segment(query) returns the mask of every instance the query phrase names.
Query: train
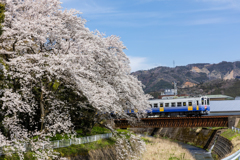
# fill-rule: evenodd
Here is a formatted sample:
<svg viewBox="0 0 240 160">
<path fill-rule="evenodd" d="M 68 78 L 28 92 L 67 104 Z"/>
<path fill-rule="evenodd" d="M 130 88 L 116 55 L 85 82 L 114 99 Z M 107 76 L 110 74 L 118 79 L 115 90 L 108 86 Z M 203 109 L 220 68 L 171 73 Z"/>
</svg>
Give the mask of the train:
<svg viewBox="0 0 240 160">
<path fill-rule="evenodd" d="M 148 113 L 144 115 L 147 116 L 143 118 L 145 118 L 153 116 L 166 117 L 185 116 L 187 117 L 196 116 L 208 115 L 210 112 L 210 101 L 208 97 L 206 96 L 203 96 L 199 97 L 184 98 L 168 99 L 157 99 L 149 100 L 150 109 L 146 111 Z M 127 114 L 132 115 L 133 115 L 138 111 L 136 110 L 131 109 L 127 111 Z"/>
</svg>

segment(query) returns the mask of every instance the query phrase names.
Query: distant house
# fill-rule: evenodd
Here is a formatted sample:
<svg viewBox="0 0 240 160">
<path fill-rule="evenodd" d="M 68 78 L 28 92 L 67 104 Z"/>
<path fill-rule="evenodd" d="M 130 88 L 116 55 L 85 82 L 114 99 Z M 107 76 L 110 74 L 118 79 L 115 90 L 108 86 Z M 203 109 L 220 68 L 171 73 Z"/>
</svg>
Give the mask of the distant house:
<svg viewBox="0 0 240 160">
<path fill-rule="evenodd" d="M 234 98 L 230 96 L 224 95 L 206 95 L 209 99 L 210 97 L 210 101 L 214 101 L 227 100 L 234 100 Z"/>
<path fill-rule="evenodd" d="M 165 89 L 164 92 L 161 93 L 161 95 L 173 95 L 177 94 L 177 89 Z"/>
</svg>

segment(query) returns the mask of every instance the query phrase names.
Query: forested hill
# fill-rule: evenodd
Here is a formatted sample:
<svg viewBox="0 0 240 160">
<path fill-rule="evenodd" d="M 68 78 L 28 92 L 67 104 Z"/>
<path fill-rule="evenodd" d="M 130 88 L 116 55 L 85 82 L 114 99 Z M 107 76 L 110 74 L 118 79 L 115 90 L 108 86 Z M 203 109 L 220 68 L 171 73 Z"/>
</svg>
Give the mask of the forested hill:
<svg viewBox="0 0 240 160">
<path fill-rule="evenodd" d="M 172 88 L 172 84 L 174 81 L 178 83 L 177 84 L 178 88 L 183 88 L 195 86 L 198 84 L 201 84 L 210 81 L 218 79 L 228 80 L 237 78 L 236 77 L 236 76 L 240 76 L 240 61 L 233 62 L 229 62 L 223 61 L 223 62 L 216 64 L 201 63 L 195 64 L 190 64 L 186 66 L 178 66 L 174 68 L 160 66 L 149 70 L 143 70 L 134 72 L 131 74 L 137 76 L 140 81 L 147 87 L 145 88 L 144 89 L 145 93 L 156 92 L 158 92 L 163 89 Z"/>
</svg>

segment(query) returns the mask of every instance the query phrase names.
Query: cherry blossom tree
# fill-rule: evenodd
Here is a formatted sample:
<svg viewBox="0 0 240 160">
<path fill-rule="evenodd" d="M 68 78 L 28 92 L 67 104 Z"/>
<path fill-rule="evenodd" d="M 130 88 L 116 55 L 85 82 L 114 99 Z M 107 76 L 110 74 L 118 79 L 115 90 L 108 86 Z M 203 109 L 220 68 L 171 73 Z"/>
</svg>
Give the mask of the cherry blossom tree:
<svg viewBox="0 0 240 160">
<path fill-rule="evenodd" d="M 51 137 L 58 133 L 74 133 L 74 126 L 73 119 L 77 117 L 82 117 L 87 113 L 91 113 L 94 122 L 99 122 L 104 118 L 112 113 L 117 113 L 118 116 L 127 117 L 125 110 L 130 108 L 137 109 L 140 113 L 144 112 L 148 106 L 147 100 L 149 96 L 144 94 L 141 82 L 130 74 L 129 60 L 123 51 L 126 48 L 117 36 L 113 36 L 107 37 L 98 31 L 92 32 L 84 26 L 86 21 L 79 16 L 79 12 L 75 10 L 62 10 L 60 0 L 1 0 L 0 2 L 5 4 L 5 20 L 3 24 L 3 33 L 0 38 L 1 43 L 0 52 L 2 59 L 3 69 L 3 74 L 8 83 L 5 83 L 2 92 L 2 106 L 0 114 L 5 132 L 1 129 L 0 136 L 1 140 L 0 147 L 7 146 L 6 150 L 12 150 L 18 153 L 21 159 L 23 159 L 24 145 L 30 144 L 38 159 L 47 159 L 49 156 L 56 157 L 55 153 L 51 149 L 47 150 L 41 150 L 43 143 L 47 144 L 50 140 L 46 137 Z M 32 137 L 38 137 L 37 141 Z"/>
</svg>

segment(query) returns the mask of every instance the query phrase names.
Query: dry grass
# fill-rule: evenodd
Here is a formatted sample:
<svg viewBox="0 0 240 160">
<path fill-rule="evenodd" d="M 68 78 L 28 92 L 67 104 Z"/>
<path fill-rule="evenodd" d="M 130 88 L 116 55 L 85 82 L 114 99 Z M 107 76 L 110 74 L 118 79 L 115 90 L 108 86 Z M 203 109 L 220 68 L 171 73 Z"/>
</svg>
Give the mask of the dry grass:
<svg viewBox="0 0 240 160">
<path fill-rule="evenodd" d="M 147 149 L 143 155 L 142 159 L 145 160 L 194 160 L 194 159 L 190 153 L 180 145 L 178 143 L 172 142 L 168 140 L 157 138 L 144 138 L 144 140 L 146 143 L 146 147 Z"/>
</svg>

